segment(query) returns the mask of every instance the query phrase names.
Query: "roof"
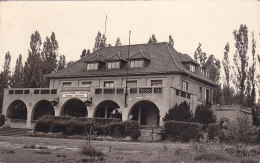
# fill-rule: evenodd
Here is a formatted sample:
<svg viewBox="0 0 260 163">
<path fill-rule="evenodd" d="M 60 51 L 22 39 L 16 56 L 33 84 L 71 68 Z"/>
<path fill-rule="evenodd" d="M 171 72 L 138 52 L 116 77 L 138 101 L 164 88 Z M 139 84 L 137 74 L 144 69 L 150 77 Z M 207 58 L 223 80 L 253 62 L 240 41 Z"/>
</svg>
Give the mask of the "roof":
<svg viewBox="0 0 260 163">
<path fill-rule="evenodd" d="M 148 60 L 149 64 L 145 64 L 145 67 L 141 68 L 128 68 L 128 75 L 138 75 L 161 74 L 173 74 L 180 73 L 184 74 L 189 75 L 197 79 L 217 87 L 217 84 L 200 74 L 194 73 L 189 70 L 181 63 L 187 61 L 196 63 L 193 59 L 186 54 L 182 54 L 176 51 L 172 46 L 165 42 L 160 43 L 140 44 L 126 46 L 122 46 L 108 47 L 100 49 L 96 51 L 82 59 L 76 62 L 69 67 L 57 72 L 52 73 L 47 75 L 47 78 L 51 79 L 54 78 L 75 78 L 111 76 L 122 76 L 127 74 L 127 67 L 125 62 L 121 69 L 106 69 L 106 66 L 103 66 L 98 70 L 85 71 L 86 63 L 93 62 L 102 62 L 121 59 L 124 60 L 131 59 L 135 59 L 142 58 Z M 130 48 L 129 51 L 129 58 L 128 55 L 128 48 Z"/>
</svg>

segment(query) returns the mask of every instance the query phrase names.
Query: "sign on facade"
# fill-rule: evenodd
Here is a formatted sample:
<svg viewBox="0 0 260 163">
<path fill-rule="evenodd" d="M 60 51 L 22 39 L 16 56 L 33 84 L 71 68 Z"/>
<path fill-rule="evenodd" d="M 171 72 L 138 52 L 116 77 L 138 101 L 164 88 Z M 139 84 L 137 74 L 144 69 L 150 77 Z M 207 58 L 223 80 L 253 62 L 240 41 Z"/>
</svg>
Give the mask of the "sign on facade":
<svg viewBox="0 0 260 163">
<path fill-rule="evenodd" d="M 61 91 L 62 97 L 73 98 L 84 98 L 82 97 L 87 98 L 88 97 L 88 93 L 91 91 Z"/>
</svg>

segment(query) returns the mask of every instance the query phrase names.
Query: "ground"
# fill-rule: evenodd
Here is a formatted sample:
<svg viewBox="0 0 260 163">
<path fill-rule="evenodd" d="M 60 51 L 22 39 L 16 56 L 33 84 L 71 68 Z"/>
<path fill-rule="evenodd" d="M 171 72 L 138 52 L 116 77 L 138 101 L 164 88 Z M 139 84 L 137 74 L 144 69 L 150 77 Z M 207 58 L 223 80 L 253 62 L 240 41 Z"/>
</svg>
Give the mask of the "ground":
<svg viewBox="0 0 260 163">
<path fill-rule="evenodd" d="M 187 143 L 171 143 L 167 142 L 153 143 L 129 142 L 105 141 L 91 141 L 91 146 L 102 151 L 105 155 L 103 162 L 133 163 L 152 162 L 150 163 L 167 162 L 177 163 L 186 162 L 242 162 L 260 162 L 260 147 L 255 145 L 240 146 L 230 145 L 209 144 Z M 81 162 L 86 156 L 81 154 L 82 148 L 83 146 L 87 146 L 87 140 L 71 139 L 59 139 L 35 137 L 8 137 L 0 136 L 0 163 L 14 163 L 18 162 L 20 163 L 27 162 L 25 163 L 36 162 Z"/>
</svg>

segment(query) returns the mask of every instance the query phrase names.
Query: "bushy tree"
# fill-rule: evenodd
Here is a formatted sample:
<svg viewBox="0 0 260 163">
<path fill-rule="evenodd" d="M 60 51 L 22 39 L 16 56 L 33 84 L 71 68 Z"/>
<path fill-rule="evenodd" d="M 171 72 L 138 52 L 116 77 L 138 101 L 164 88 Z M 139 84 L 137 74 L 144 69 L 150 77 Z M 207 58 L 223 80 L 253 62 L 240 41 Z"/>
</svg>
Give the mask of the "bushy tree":
<svg viewBox="0 0 260 163">
<path fill-rule="evenodd" d="M 165 121 L 173 120 L 178 121 L 188 121 L 186 122 L 192 121 L 192 113 L 190 107 L 186 101 L 183 102 L 179 105 L 177 107 L 177 104 L 172 108 L 169 109 L 168 113 L 166 113 L 165 117 L 162 119 Z"/>
<path fill-rule="evenodd" d="M 169 43 L 173 48 L 174 46 L 174 41 L 171 35 L 169 35 Z"/>
<path fill-rule="evenodd" d="M 22 88 L 23 86 L 23 68 L 22 59 L 22 55 L 20 54 L 16 61 L 15 69 L 13 74 L 11 78 L 11 87 L 16 88 Z"/>
<path fill-rule="evenodd" d="M 149 39 L 148 43 L 157 43 L 157 40 L 154 34 L 152 34 L 152 35 Z"/>
<path fill-rule="evenodd" d="M 95 39 L 95 44 L 94 45 L 93 52 L 102 48 L 106 47 L 107 46 L 106 41 L 107 38 L 106 37 L 103 33 L 103 36 L 99 30 L 98 33 Z"/>
<path fill-rule="evenodd" d="M 40 48 L 42 43 L 40 33 L 37 31 L 36 31 L 31 35 L 30 48 L 28 52 L 28 57 L 25 63 L 24 70 L 24 86 L 34 88 L 41 87 L 41 81 L 43 81 L 42 68 L 43 64 L 42 66 L 41 50 Z"/>
<path fill-rule="evenodd" d="M 11 57 L 10 52 L 7 52 L 5 56 L 4 67 L 3 65 L 3 70 L 0 74 L 0 114 L 2 111 L 2 104 L 3 98 L 4 88 L 8 88 L 8 87 L 10 84 L 10 67 Z"/>
<path fill-rule="evenodd" d="M 59 71 L 65 68 L 66 64 L 66 57 L 64 55 L 60 55 L 59 58 L 58 62 L 57 71 Z"/>
<path fill-rule="evenodd" d="M 201 65 L 202 68 L 205 63 L 207 59 L 207 54 L 206 53 L 202 51 L 201 47 L 201 43 L 200 42 L 195 52 L 194 53 L 194 58 L 196 61 L 197 62 Z"/>
<path fill-rule="evenodd" d="M 0 74 L 0 89 L 3 90 L 3 88 L 7 88 L 10 84 L 10 70 L 11 56 L 9 50 L 5 55 L 5 59 L 4 63 L 3 70 Z"/>
<path fill-rule="evenodd" d="M 234 76 L 233 80 L 232 80 L 236 87 L 239 95 L 239 103 L 242 104 L 243 104 L 245 96 L 246 90 L 246 83 L 248 68 L 248 54 L 247 56 L 248 48 L 248 29 L 246 25 L 241 24 L 239 30 L 235 30 L 233 31 L 235 42 L 236 51 L 233 57 L 234 65 L 235 65 L 233 68 Z"/>
<path fill-rule="evenodd" d="M 197 107 L 195 111 L 194 121 L 199 123 L 206 124 L 214 123 L 216 122 L 216 118 L 212 110 L 211 109 L 208 105 L 201 105 L 197 106 Z"/>
<path fill-rule="evenodd" d="M 237 143 L 242 143 L 242 142 L 246 143 L 250 143 L 254 142 L 257 136 L 257 128 L 254 126 L 252 124 L 247 118 L 242 117 L 238 117 L 236 121 L 233 121 L 227 124 L 227 129 L 223 131 L 223 136 L 225 140 L 230 142 Z"/>
<path fill-rule="evenodd" d="M 224 80 L 223 88 L 224 104 L 229 105 L 233 103 L 232 98 L 232 92 L 231 94 L 232 89 L 230 85 L 230 81 L 232 76 L 230 70 L 231 68 L 229 59 L 229 55 L 228 55 L 230 50 L 230 46 L 228 42 L 225 46 L 224 51 L 225 49 L 224 53 L 224 57 L 222 61 L 222 63 L 224 71 L 225 76 L 223 80 Z"/>
<path fill-rule="evenodd" d="M 116 41 L 115 46 L 121 46 L 122 44 L 120 38 L 118 37 Z"/>
</svg>

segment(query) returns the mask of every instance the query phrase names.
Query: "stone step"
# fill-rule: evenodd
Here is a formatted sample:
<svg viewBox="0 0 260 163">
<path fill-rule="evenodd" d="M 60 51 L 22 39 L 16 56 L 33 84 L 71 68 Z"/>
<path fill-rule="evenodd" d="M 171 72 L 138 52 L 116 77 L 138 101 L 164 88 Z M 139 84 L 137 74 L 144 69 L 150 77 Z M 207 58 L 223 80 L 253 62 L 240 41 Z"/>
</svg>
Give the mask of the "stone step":
<svg viewBox="0 0 260 163">
<path fill-rule="evenodd" d="M 1 129 L 0 130 L 0 136 L 27 136 L 31 135 L 28 133 L 33 130 L 29 129 L 19 128 L 3 128 Z"/>
</svg>

